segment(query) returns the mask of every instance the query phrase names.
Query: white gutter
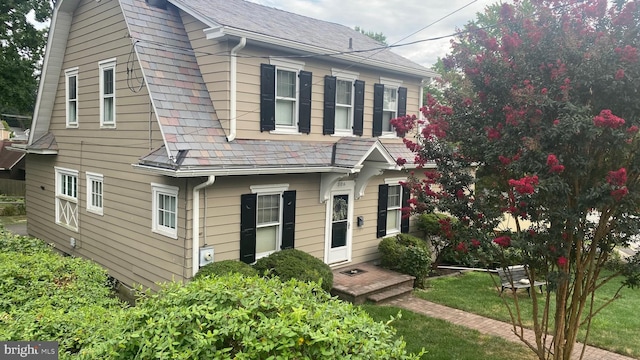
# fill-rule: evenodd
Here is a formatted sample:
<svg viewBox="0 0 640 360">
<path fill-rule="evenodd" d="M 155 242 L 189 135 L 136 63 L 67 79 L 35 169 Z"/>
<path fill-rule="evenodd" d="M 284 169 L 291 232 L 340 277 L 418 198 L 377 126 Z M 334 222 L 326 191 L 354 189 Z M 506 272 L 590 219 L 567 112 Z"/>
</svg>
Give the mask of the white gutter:
<svg viewBox="0 0 640 360">
<path fill-rule="evenodd" d="M 230 55 L 230 111 L 229 136 L 227 137 L 227 141 L 232 141 L 236 138 L 237 120 L 236 118 L 237 114 L 237 59 L 236 55 L 245 47 L 246 43 L 246 37 L 242 37 L 237 45 L 231 50 Z"/>
<path fill-rule="evenodd" d="M 389 63 L 359 55 L 355 55 L 348 53 L 342 53 L 337 51 L 293 41 L 242 29 L 225 26 L 217 26 L 209 28 L 203 30 L 207 39 L 215 39 L 227 35 L 247 38 L 254 41 L 275 45 L 314 54 L 332 54 L 332 57 L 374 67 L 393 71 L 412 76 L 419 75 L 427 77 L 435 77 L 436 73 L 433 71 L 425 68 L 424 70 L 398 64 Z"/>
<path fill-rule="evenodd" d="M 322 173 L 335 172 L 349 174 L 357 173 L 360 170 L 346 168 L 329 166 L 319 167 L 300 167 L 266 168 L 250 168 L 228 169 L 220 169 L 180 170 L 175 170 L 139 164 L 131 164 L 135 169 L 144 171 L 159 175 L 168 176 L 178 178 L 191 177 L 214 176 L 252 175 L 307 173 Z"/>
<path fill-rule="evenodd" d="M 211 175 L 213 176 L 209 176 L 208 180 L 198 185 L 193 188 L 193 204 L 192 232 L 192 276 L 195 276 L 199 269 L 199 246 L 200 248 L 199 231 L 200 226 L 199 199 L 200 201 L 199 194 L 200 190 L 211 185 L 215 182 L 215 176 Z"/>
</svg>

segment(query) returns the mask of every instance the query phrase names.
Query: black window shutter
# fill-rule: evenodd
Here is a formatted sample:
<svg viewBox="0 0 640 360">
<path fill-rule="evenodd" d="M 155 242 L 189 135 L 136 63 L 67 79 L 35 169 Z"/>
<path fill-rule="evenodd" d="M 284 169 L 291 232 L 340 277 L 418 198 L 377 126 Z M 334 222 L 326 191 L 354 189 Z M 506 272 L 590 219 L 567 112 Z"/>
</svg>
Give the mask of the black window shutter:
<svg viewBox="0 0 640 360">
<path fill-rule="evenodd" d="M 309 134 L 311 125 L 311 107 L 312 85 L 312 73 L 307 71 L 300 71 L 299 76 L 300 81 L 299 102 L 299 113 L 298 122 L 299 132 Z"/>
<path fill-rule="evenodd" d="M 398 90 L 398 102 L 397 117 L 401 117 L 406 115 L 407 90 L 407 88 L 403 87 L 399 87 Z"/>
<path fill-rule="evenodd" d="M 373 117 L 373 135 L 374 137 L 382 135 L 382 126 L 383 110 L 384 84 L 374 84 L 374 94 Z"/>
<path fill-rule="evenodd" d="M 268 64 L 261 64 L 260 89 L 260 131 L 268 131 L 275 130 L 275 66 Z"/>
<path fill-rule="evenodd" d="M 409 207 L 410 192 L 408 188 L 404 186 L 400 189 L 402 189 L 402 207 Z M 408 233 L 409 231 L 409 216 L 404 216 L 404 212 L 403 215 L 401 219 L 401 233 Z"/>
<path fill-rule="evenodd" d="M 354 83 L 354 115 L 353 134 L 361 136 L 363 135 L 364 106 L 364 96 L 365 82 L 357 79 Z"/>
<path fill-rule="evenodd" d="M 287 249 L 294 248 L 295 228 L 295 221 L 296 199 L 296 191 L 294 190 L 292 191 L 285 191 L 282 196 L 283 198 L 283 221 L 282 240 L 281 249 Z"/>
<path fill-rule="evenodd" d="M 241 226 L 240 243 L 240 261 L 250 264 L 255 262 L 256 254 L 256 214 L 257 194 L 243 194 L 241 197 L 241 221 L 240 228 Z"/>
<path fill-rule="evenodd" d="M 378 200 L 378 205 L 377 228 L 377 237 L 380 238 L 385 236 L 386 234 L 387 210 L 388 200 L 388 185 L 386 184 L 379 185 Z"/>
<path fill-rule="evenodd" d="M 324 91 L 324 105 L 323 128 L 323 135 L 334 134 L 335 130 L 335 113 L 336 91 L 336 77 L 330 76 L 325 76 Z"/>
</svg>

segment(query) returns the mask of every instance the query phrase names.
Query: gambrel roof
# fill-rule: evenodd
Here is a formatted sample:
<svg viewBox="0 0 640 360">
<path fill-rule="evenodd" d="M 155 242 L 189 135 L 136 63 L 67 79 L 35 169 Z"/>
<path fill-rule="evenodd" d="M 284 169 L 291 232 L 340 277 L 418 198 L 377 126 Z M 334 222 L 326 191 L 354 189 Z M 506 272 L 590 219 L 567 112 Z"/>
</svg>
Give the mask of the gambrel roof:
<svg viewBox="0 0 640 360">
<path fill-rule="evenodd" d="M 322 54 L 348 51 L 350 38 L 354 50 L 378 49 L 381 44 L 345 26 L 314 19 L 240 0 L 168 0 L 173 5 L 163 9 L 151 7 L 143 0 L 119 0 L 121 7 L 165 144 L 143 157 L 133 166 L 174 176 L 195 176 L 218 173 L 259 173 L 280 172 L 284 169 L 306 172 L 355 171 L 370 154 L 374 153 L 372 158 L 393 169 L 396 165 L 393 159 L 400 157 L 411 158 L 411 154 L 403 145 L 386 147 L 376 138 L 343 138 L 336 143 L 326 142 L 247 140 L 228 141 L 218 118 L 181 18 L 180 10 L 187 12 L 223 35 L 242 36 L 262 44 L 270 43 L 293 51 Z M 55 146 L 55 138 L 48 133 L 53 97 L 42 97 L 42 91 L 49 91 L 57 85 L 61 70 L 62 57 L 55 57 L 56 46 L 64 46 L 77 0 L 60 0 L 56 5 L 39 94 L 32 135 L 28 147 L 40 153 L 56 153 L 54 148 L 45 149 L 42 144 Z M 417 77 L 434 75 L 431 71 L 385 49 L 375 51 L 331 56 L 339 61 L 356 61 L 362 65 Z"/>
</svg>

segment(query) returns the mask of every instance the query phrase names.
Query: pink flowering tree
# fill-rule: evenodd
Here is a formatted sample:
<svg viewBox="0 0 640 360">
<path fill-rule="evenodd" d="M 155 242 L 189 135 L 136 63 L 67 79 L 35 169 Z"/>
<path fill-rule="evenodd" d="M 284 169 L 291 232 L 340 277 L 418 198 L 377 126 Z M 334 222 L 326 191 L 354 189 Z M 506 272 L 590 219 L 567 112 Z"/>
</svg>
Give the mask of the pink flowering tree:
<svg viewBox="0 0 640 360">
<path fill-rule="evenodd" d="M 610 7 L 606 0 L 531 0 L 526 2 L 490 6 L 476 21 L 469 23 L 452 44 L 451 53 L 439 63 L 445 83 L 437 99 L 429 94 L 420 121 L 414 115 L 396 119 L 393 123 L 420 165 L 435 161 L 438 170 L 417 171 L 407 184 L 412 191 L 411 210 L 414 214 L 439 210 L 453 215 L 466 227 L 464 245 L 456 245 L 461 251 L 514 249 L 518 251 L 530 271 L 531 281 L 545 279 L 549 284 L 545 293 L 532 292 L 534 343 L 520 338 L 542 359 L 569 359 L 578 338 L 578 328 L 590 326 L 592 318 L 600 309 L 591 296 L 604 284 L 625 275 L 623 286 L 638 285 L 638 259 L 632 259 L 616 274 L 601 272 L 617 246 L 625 246 L 639 233 L 640 169 L 640 49 L 640 0 L 613 2 Z M 496 231 L 504 213 L 514 218 L 510 231 Z M 521 322 L 516 298 L 515 311 L 510 310 L 516 334 L 520 335 Z"/>
</svg>

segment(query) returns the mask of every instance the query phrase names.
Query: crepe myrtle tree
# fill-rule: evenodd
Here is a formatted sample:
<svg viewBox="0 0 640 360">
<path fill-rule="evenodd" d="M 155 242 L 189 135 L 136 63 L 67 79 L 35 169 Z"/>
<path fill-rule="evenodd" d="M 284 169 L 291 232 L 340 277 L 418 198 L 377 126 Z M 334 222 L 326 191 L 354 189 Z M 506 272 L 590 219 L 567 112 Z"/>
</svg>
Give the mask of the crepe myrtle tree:
<svg viewBox="0 0 640 360">
<path fill-rule="evenodd" d="M 542 359 L 569 359 L 577 340 L 586 341 L 593 316 L 621 294 L 603 304 L 594 304 L 594 294 L 605 283 L 623 278 L 620 288 L 639 285 L 639 261 L 635 257 L 612 274 L 601 272 L 617 246 L 626 246 L 639 231 L 640 171 L 640 49 L 640 0 L 608 2 L 604 0 L 530 0 L 490 6 L 464 28 L 452 42 L 451 53 L 440 62 L 443 94 L 436 99 L 429 95 L 421 117 L 408 116 L 392 120 L 399 134 L 407 134 L 403 141 L 415 154 L 415 163 L 436 162 L 437 168 L 409 178 L 406 185 L 413 195 L 407 212 L 420 213 L 436 210 L 454 215 L 464 227 L 464 236 L 451 236 L 458 251 L 517 251 L 530 271 L 530 281 L 544 279 L 549 282 L 545 294 L 531 292 L 534 341 L 527 341 L 522 334 L 522 320 L 516 296 L 514 302 L 505 301 L 512 319 L 514 332 Z M 504 214 L 514 217 L 515 225 L 508 229 L 497 229 Z M 578 339 L 579 327 L 585 327 L 585 337 Z"/>
</svg>

